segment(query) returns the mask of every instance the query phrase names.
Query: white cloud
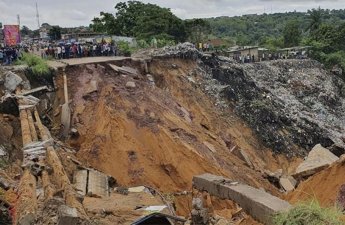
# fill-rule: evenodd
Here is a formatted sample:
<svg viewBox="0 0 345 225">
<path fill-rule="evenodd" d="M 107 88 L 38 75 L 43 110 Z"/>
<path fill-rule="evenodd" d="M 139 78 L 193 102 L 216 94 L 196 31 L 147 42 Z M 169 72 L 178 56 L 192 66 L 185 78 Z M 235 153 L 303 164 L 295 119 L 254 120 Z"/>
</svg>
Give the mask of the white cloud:
<svg viewBox="0 0 345 225">
<path fill-rule="evenodd" d="M 37 1 L 39 6 L 40 20 L 41 23 L 46 22 L 50 24 L 66 27 L 70 27 L 84 25 L 88 25 L 94 16 L 98 16 L 100 11 L 114 12 L 114 6 L 121 0 L 59 0 L 0 0 L 0 21 L 4 24 L 16 24 L 17 20 L 17 14 L 20 14 L 22 25 L 26 25 L 32 28 L 37 28 L 35 4 Z M 345 4 L 345 0 L 175 0 L 171 1 L 163 0 L 143 0 L 143 2 L 148 2 L 169 8 L 178 16 L 183 19 L 192 18 L 197 18 L 223 16 L 230 16 L 256 13 L 260 14 L 264 12 L 270 12 L 303 11 L 307 11 L 308 9 L 320 7 L 323 8 L 337 9 L 344 8 Z"/>
</svg>

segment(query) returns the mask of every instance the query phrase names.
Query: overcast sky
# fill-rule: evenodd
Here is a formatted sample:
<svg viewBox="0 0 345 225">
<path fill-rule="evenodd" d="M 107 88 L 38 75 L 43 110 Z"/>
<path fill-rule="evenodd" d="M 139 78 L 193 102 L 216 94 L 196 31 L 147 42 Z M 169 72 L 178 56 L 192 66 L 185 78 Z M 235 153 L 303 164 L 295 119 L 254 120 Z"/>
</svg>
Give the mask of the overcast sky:
<svg viewBox="0 0 345 225">
<path fill-rule="evenodd" d="M 0 0 L 0 21 L 4 24 L 17 24 L 17 14 L 20 14 L 21 25 L 25 25 L 33 29 L 37 28 L 35 4 L 37 2 L 38 4 L 41 23 L 46 22 L 52 25 L 59 25 L 65 27 L 73 27 L 83 25 L 89 25 L 92 18 L 99 15 L 99 11 L 114 12 L 114 7 L 120 0 Z M 170 8 L 177 16 L 183 19 L 190 18 L 198 18 L 222 16 L 230 16 L 257 13 L 259 14 L 275 12 L 300 11 L 306 11 L 309 9 L 319 7 L 323 8 L 336 9 L 345 8 L 345 0 L 145 0 L 142 2 L 150 2 L 161 6 Z"/>
</svg>

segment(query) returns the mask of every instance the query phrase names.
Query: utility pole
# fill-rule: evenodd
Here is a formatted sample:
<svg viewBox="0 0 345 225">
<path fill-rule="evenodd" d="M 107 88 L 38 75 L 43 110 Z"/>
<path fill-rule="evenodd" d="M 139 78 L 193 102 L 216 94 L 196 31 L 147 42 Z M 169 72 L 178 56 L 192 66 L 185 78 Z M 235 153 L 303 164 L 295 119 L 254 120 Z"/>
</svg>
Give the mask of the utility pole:
<svg viewBox="0 0 345 225">
<path fill-rule="evenodd" d="M 20 21 L 20 16 L 21 15 L 17 14 L 17 23 L 20 29 L 20 24 L 21 26 Z"/>
<path fill-rule="evenodd" d="M 40 28 L 40 23 L 39 16 L 38 5 L 36 1 L 36 16 L 38 27 L 39 30 Z"/>
</svg>

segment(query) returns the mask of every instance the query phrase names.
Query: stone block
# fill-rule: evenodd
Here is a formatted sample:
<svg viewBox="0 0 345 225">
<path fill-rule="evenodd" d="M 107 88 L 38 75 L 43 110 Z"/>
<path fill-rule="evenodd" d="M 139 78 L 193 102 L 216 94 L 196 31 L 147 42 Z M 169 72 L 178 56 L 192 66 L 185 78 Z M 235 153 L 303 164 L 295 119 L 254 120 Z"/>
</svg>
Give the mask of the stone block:
<svg viewBox="0 0 345 225">
<path fill-rule="evenodd" d="M 87 187 L 88 171 L 86 170 L 80 170 L 76 172 L 75 171 L 74 178 L 74 186 L 78 194 L 84 196 L 88 193 L 86 193 Z"/>
</svg>

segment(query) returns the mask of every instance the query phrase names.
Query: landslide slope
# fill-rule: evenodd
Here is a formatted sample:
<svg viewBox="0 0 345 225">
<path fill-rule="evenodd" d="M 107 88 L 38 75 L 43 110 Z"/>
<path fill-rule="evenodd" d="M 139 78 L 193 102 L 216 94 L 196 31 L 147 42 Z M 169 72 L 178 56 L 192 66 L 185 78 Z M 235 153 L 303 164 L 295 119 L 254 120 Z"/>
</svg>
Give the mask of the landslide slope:
<svg viewBox="0 0 345 225">
<path fill-rule="evenodd" d="M 193 175 L 200 174 L 207 172 L 223 175 L 256 187 L 261 187 L 274 194 L 279 195 L 276 189 L 266 180 L 262 176 L 261 171 L 268 168 L 274 170 L 281 166 L 289 167 L 283 157 L 274 158 L 269 150 L 262 146 L 250 129 L 230 110 L 219 110 L 212 98 L 203 92 L 201 83 L 204 78 L 196 61 L 180 59 L 155 59 L 150 64 L 150 71 L 155 81 L 155 85 L 139 71 L 137 76 L 123 75 L 118 74 L 107 65 L 95 67 L 91 65 L 72 67 L 66 69 L 73 110 L 72 126 L 78 130 L 79 134 L 78 138 L 69 141 L 78 151 L 78 156 L 84 163 L 100 170 L 115 177 L 120 185 L 128 186 L 135 185 L 148 185 L 153 186 L 164 192 L 174 192 L 190 190 Z M 241 149 L 247 152 L 252 161 L 252 169 L 230 151 Z M 136 87 L 126 87 L 129 80 L 134 82 Z"/>
</svg>

